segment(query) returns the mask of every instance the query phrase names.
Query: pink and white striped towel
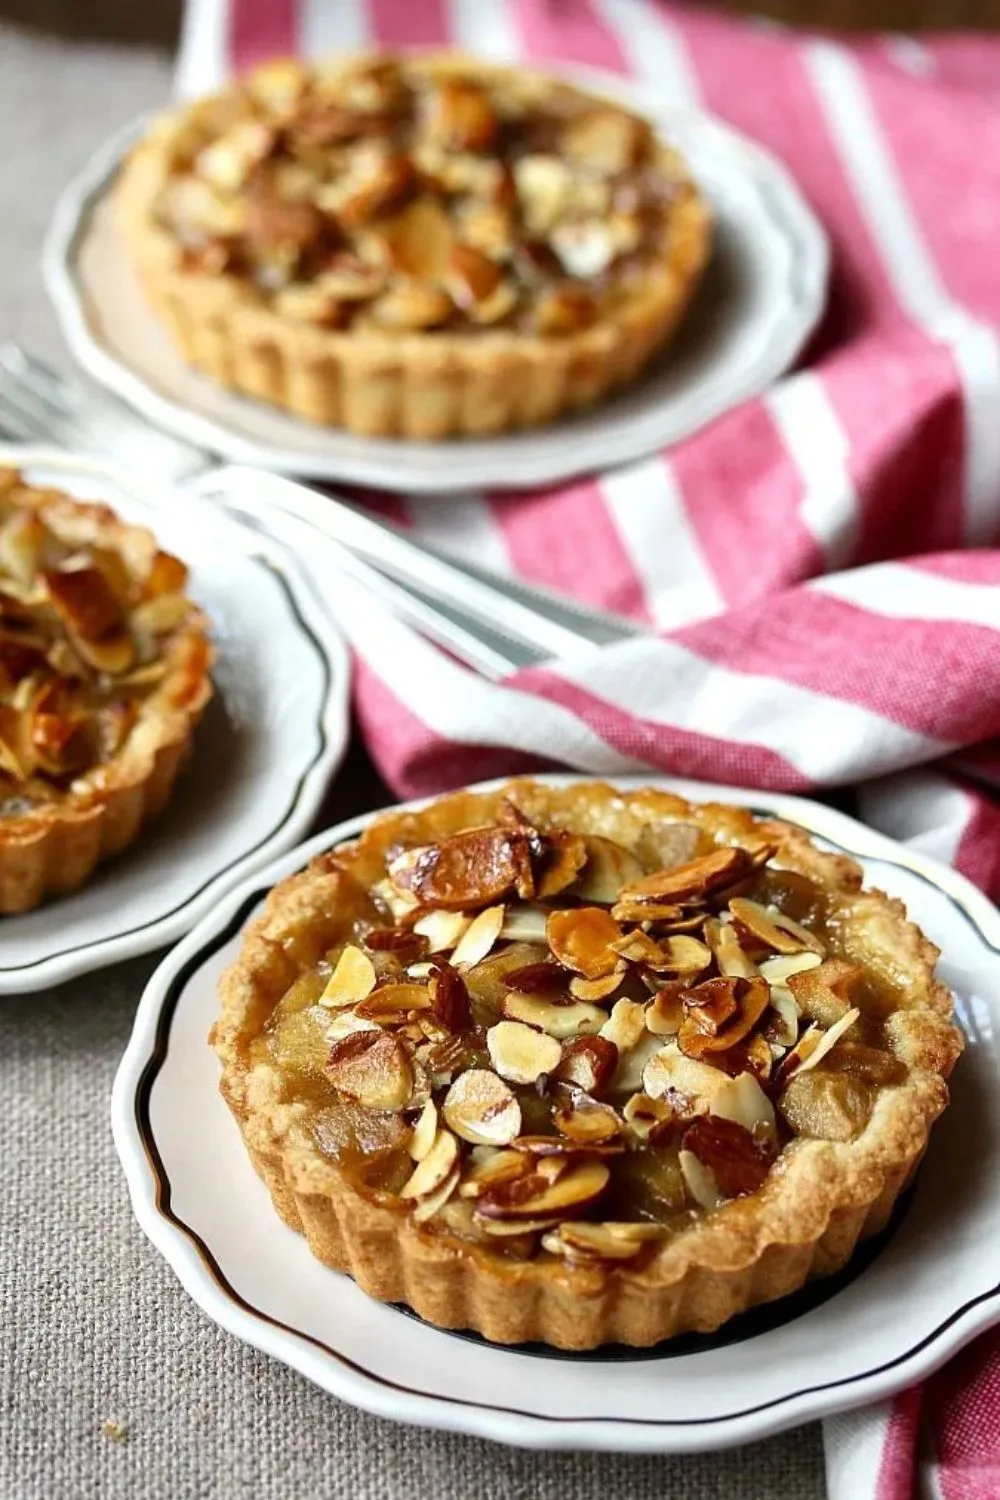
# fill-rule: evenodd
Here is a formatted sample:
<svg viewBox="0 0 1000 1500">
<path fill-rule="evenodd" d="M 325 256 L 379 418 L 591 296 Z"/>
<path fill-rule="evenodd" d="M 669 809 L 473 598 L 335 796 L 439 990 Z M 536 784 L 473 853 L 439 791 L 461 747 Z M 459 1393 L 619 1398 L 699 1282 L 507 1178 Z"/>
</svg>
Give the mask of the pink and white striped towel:
<svg viewBox="0 0 1000 1500">
<path fill-rule="evenodd" d="M 342 613 L 357 652 L 357 712 L 375 760 L 398 793 L 416 795 L 518 769 L 565 765 L 596 773 L 653 768 L 711 780 L 798 791 L 851 785 L 863 819 L 956 865 L 995 896 L 1000 887 L 1000 677 L 1000 39 L 873 37 L 850 45 L 656 0 L 190 0 L 179 87 L 189 95 L 270 54 L 380 44 L 403 47 L 451 42 L 495 58 L 593 64 L 636 78 L 668 99 L 713 110 L 784 158 L 828 226 L 836 260 L 829 312 L 800 370 L 672 451 L 581 481 L 514 496 L 487 493 L 422 505 L 383 495 L 368 500 L 436 543 L 649 622 L 658 634 L 486 685 L 353 595 Z M 945 1500 L 995 1500 L 1000 1494 L 1000 1337 L 985 1336 L 919 1390 L 824 1426 L 831 1500 L 906 1500 L 919 1487 Z"/>
</svg>

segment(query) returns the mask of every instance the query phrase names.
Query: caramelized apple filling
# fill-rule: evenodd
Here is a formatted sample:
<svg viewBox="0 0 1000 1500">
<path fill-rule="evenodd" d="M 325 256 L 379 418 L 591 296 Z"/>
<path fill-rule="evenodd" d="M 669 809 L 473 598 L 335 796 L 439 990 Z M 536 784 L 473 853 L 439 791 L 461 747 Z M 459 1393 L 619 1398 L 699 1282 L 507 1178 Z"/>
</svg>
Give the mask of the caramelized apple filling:
<svg viewBox="0 0 1000 1500">
<path fill-rule="evenodd" d="M 75 503 L 57 492 L 31 488 L 15 470 L 0 468 L 0 817 L 18 817 L 58 800 L 62 792 L 118 755 L 140 720 L 144 703 L 159 690 L 167 671 L 172 638 L 197 614 L 183 593 L 187 575 L 183 563 L 158 549 L 147 531 L 122 526 L 109 510 Z"/>
<path fill-rule="evenodd" d="M 246 290 L 290 319 L 328 328 L 367 327 L 387 334 L 517 328 L 551 339 L 574 333 L 596 321 L 658 263 L 670 244 L 673 211 L 686 179 L 679 163 L 642 118 L 564 84 L 507 69 L 444 67 L 432 60 L 367 57 L 328 68 L 287 61 L 266 64 L 224 94 L 187 107 L 160 128 L 172 162 L 159 193 L 157 216 L 175 239 L 179 266 L 192 275 L 239 278 Z"/>
<path fill-rule="evenodd" d="M 255 1049 L 279 1065 L 290 1097 L 311 1105 L 314 1140 L 360 1184 L 407 1207 L 418 1222 L 517 1256 L 555 1255 L 576 1263 L 631 1261 L 693 1216 L 762 1192 L 799 1137 L 850 1142 L 866 1127 L 879 1092 L 904 1083 L 908 1072 L 892 1051 L 883 1023 L 893 982 L 845 956 L 836 896 L 799 872 L 778 867 L 766 836 L 726 846 L 689 823 L 646 826 L 631 846 L 570 829 L 535 827 L 508 801 L 493 825 L 459 830 L 437 844 L 389 849 L 383 878 L 356 896 L 354 930 L 285 993 Z"/>
</svg>

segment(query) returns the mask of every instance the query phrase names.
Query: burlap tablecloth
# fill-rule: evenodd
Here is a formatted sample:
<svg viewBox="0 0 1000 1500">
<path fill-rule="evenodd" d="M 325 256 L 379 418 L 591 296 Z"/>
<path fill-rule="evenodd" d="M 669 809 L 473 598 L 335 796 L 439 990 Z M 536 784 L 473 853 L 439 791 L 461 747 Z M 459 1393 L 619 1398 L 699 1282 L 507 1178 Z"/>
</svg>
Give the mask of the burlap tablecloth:
<svg viewBox="0 0 1000 1500">
<path fill-rule="evenodd" d="M 819 1428 L 812 1426 L 749 1449 L 689 1460 L 534 1454 L 390 1424 L 355 1412 L 218 1330 L 192 1303 L 134 1223 L 111 1138 L 107 1106 L 114 1072 L 129 1033 L 134 1007 L 154 960 L 142 959 L 38 995 L 0 1001 L 0 1315 L 2 1331 L 0 1434 L 0 1500 L 212 1500 L 217 1497 L 413 1500 L 474 1496 L 476 1500 L 809 1500 L 824 1494 Z M 0 332 L 65 365 L 66 359 L 39 281 L 38 248 L 56 193 L 93 147 L 117 126 L 167 95 L 170 63 L 166 54 L 30 36 L 0 21 Z M 356 811 L 376 795 L 362 762 L 345 771 L 335 801 Z M 120 1442 L 104 1435 L 108 1418 L 126 1428 Z"/>
</svg>

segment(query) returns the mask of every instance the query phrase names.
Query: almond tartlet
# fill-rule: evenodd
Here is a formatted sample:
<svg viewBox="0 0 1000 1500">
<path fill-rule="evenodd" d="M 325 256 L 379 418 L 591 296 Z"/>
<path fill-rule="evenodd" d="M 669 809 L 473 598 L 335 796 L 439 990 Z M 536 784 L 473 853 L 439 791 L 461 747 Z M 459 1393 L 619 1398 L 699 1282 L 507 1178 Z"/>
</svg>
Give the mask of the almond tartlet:
<svg viewBox="0 0 1000 1500">
<path fill-rule="evenodd" d="M 698 283 L 710 251 L 710 214 L 677 153 L 639 115 L 552 78 L 447 54 L 404 58 L 368 54 L 313 67 L 289 59 L 268 63 L 215 95 L 186 105 L 160 120 L 125 162 L 117 188 L 118 223 L 148 300 L 185 359 L 223 385 L 312 421 L 366 434 L 436 439 L 547 424 L 634 379 L 669 339 Z"/>
<path fill-rule="evenodd" d="M 76 501 L 56 490 L 31 487 L 16 470 L 0 467 L 0 913 L 25 912 L 50 898 L 80 889 L 101 862 L 125 849 L 169 799 L 211 689 L 209 674 L 212 656 L 203 615 L 184 593 L 188 571 L 178 559 L 160 549 L 148 529 L 125 524 L 106 506 Z"/>
<path fill-rule="evenodd" d="M 573 1350 L 614 1342 L 643 1347 L 686 1331 L 711 1331 L 747 1307 L 779 1298 L 844 1267 L 861 1239 L 884 1229 L 949 1097 L 945 1080 L 963 1048 L 949 993 L 933 976 L 938 953 L 893 898 L 863 887 L 860 868 L 848 857 L 820 851 L 801 828 L 720 804 L 693 805 L 662 791 L 519 781 L 493 791 L 456 793 L 415 811 L 391 812 L 274 889 L 221 982 L 221 1014 L 211 1038 L 222 1064 L 221 1088 L 280 1217 L 306 1235 L 313 1253 L 382 1301 L 406 1303 L 430 1323 L 509 1343 L 535 1340 Z"/>
</svg>

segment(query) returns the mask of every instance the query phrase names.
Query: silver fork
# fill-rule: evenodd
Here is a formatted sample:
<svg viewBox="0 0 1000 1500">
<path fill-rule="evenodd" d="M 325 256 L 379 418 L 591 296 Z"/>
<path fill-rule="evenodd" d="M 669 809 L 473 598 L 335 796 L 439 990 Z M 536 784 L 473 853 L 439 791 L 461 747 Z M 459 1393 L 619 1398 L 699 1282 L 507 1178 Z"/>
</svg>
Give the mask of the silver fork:
<svg viewBox="0 0 1000 1500">
<path fill-rule="evenodd" d="M 435 622 L 447 630 L 481 634 L 489 654 L 496 655 L 499 644 L 506 641 L 507 669 L 580 649 L 581 644 L 602 645 L 634 636 L 639 630 L 629 621 L 446 556 L 344 501 L 259 470 L 228 470 L 240 483 L 239 509 L 264 525 L 277 507 L 340 544 L 355 558 L 354 576 L 378 593 L 381 579 L 383 600 L 401 614 L 410 600 L 408 619 L 429 634 Z M 234 507 L 233 495 L 217 493 L 224 474 L 208 452 L 151 427 L 125 404 L 101 392 L 69 382 L 12 344 L 0 347 L 0 428 L 19 438 L 108 453 L 135 469 L 154 467 L 160 475 Z"/>
</svg>

